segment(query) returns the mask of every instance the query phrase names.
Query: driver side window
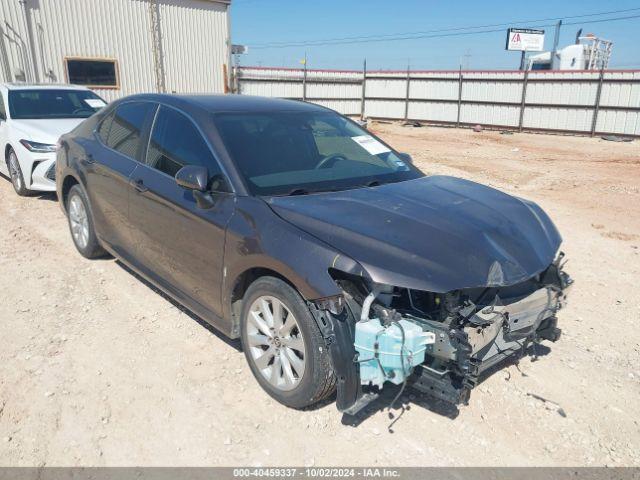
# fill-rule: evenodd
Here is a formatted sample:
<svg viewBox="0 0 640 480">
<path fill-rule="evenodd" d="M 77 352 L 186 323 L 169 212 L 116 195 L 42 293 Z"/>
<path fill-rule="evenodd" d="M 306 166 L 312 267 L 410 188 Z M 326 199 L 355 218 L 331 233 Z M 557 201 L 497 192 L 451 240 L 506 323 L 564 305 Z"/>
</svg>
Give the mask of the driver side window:
<svg viewBox="0 0 640 480">
<path fill-rule="evenodd" d="M 190 119 L 172 108 L 161 106 L 154 123 L 147 151 L 146 160 L 147 165 L 172 177 L 183 167 L 187 165 L 194 165 L 207 167 L 210 179 L 222 179 L 222 172 L 218 163 L 212 154 L 208 145 L 198 130 Z M 220 190 L 220 187 L 212 186 L 216 190 Z M 229 191 L 225 187 L 223 191 Z"/>
</svg>

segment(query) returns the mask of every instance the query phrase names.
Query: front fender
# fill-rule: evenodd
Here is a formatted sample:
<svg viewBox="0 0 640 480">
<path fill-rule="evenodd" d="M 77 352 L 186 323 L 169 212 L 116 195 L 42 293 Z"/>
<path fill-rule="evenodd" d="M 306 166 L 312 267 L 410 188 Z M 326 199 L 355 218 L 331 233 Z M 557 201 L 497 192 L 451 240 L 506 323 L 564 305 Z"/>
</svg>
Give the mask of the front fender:
<svg viewBox="0 0 640 480">
<path fill-rule="evenodd" d="M 31 188 L 33 182 L 32 179 L 32 172 L 34 164 L 37 161 L 32 152 L 27 149 L 17 140 L 9 142 L 10 148 L 15 152 L 23 177 L 25 183 L 27 188 Z"/>
<path fill-rule="evenodd" d="M 72 146 L 63 136 L 59 141 L 60 145 L 57 151 L 56 156 L 55 170 L 56 176 L 56 191 L 59 204 L 64 214 L 67 215 L 64 195 L 65 183 L 71 179 L 78 184 L 84 189 L 86 184 L 84 176 L 76 161 L 70 153 Z M 87 198 L 89 201 L 89 196 L 87 193 Z"/>
<path fill-rule="evenodd" d="M 222 296 L 225 319 L 232 319 L 231 300 L 236 283 L 243 273 L 251 269 L 260 268 L 271 270 L 286 278 L 306 300 L 310 300 L 338 295 L 343 293 L 328 272 L 332 268 L 359 275 L 364 275 L 364 271 L 359 264 L 335 249 L 278 217 L 263 200 L 253 197 L 238 197 L 236 211 L 228 225 L 225 244 L 225 267 Z"/>
</svg>

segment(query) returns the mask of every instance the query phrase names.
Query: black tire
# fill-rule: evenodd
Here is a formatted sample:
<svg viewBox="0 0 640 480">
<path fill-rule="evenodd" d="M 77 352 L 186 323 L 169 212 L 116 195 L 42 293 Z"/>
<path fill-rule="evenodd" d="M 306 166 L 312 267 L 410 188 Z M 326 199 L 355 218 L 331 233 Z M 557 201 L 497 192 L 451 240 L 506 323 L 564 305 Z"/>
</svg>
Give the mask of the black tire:
<svg viewBox="0 0 640 480">
<path fill-rule="evenodd" d="M 10 180 L 16 193 L 20 196 L 26 197 L 27 196 L 31 196 L 34 192 L 27 188 L 22 171 L 15 152 L 11 147 L 7 153 L 6 162 Z M 12 156 L 15 156 L 15 162 L 12 162 Z"/>
<path fill-rule="evenodd" d="M 91 259 L 102 257 L 108 254 L 101 246 L 95 233 L 93 218 L 86 195 L 81 186 L 76 184 L 72 186 L 68 193 L 65 205 L 71 236 L 75 246 L 79 253 L 86 258 Z M 74 201 L 80 201 L 86 213 L 87 228 L 88 232 L 86 243 L 79 242 L 74 234 L 74 228 L 72 224 L 72 213 L 70 212 L 71 206 Z"/>
<path fill-rule="evenodd" d="M 336 378 L 330 360 L 326 345 L 317 325 L 303 299 L 297 291 L 284 281 L 274 277 L 261 277 L 250 285 L 243 299 L 243 306 L 241 316 L 241 339 L 245 356 L 254 376 L 263 389 L 273 398 L 286 406 L 299 409 L 311 406 L 332 395 L 336 387 Z M 296 387 L 291 390 L 284 391 L 274 387 L 262 374 L 250 352 L 250 346 L 247 338 L 248 332 L 248 317 L 252 304 L 262 296 L 276 297 L 294 315 L 303 338 L 305 351 L 305 363 L 304 372 Z"/>
</svg>

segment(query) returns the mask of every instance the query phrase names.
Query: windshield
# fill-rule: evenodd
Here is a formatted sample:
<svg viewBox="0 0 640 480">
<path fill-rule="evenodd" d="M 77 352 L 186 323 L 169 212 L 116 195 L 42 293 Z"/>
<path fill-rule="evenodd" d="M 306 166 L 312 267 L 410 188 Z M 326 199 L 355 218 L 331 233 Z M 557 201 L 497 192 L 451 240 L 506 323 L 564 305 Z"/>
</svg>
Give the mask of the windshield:
<svg viewBox="0 0 640 480">
<path fill-rule="evenodd" d="M 11 90 L 8 96 L 11 119 L 47 119 L 70 118 L 87 118 L 107 104 L 93 92 L 86 90 L 25 89 L 25 90 Z"/>
<path fill-rule="evenodd" d="M 353 122 L 333 112 L 271 112 L 267 113 L 225 113 L 216 115 L 215 122 L 224 143 L 234 162 L 254 195 L 277 195 L 300 194 L 332 190 L 341 190 L 407 180 L 423 176 L 421 172 Z"/>
</svg>

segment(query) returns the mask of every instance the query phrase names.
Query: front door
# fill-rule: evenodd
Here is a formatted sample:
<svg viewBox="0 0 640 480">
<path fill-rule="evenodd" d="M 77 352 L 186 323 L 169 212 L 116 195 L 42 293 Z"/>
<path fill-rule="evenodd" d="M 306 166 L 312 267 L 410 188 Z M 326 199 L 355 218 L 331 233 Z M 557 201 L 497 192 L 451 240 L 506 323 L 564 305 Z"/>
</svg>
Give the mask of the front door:
<svg viewBox="0 0 640 480">
<path fill-rule="evenodd" d="M 227 192 L 213 192 L 214 207 L 204 209 L 197 206 L 193 192 L 177 185 L 174 177 L 178 170 L 186 165 L 198 165 L 207 167 L 210 178 L 220 178 L 221 170 L 207 143 L 191 119 L 171 107 L 161 106 L 157 112 L 150 136 L 144 164 L 138 166 L 131 176 L 130 205 L 130 219 L 135 237 L 135 260 L 141 270 L 155 279 L 159 284 L 185 298 L 197 312 L 200 306 L 221 318 L 221 291 L 226 227 L 234 211 L 235 196 Z"/>
</svg>

